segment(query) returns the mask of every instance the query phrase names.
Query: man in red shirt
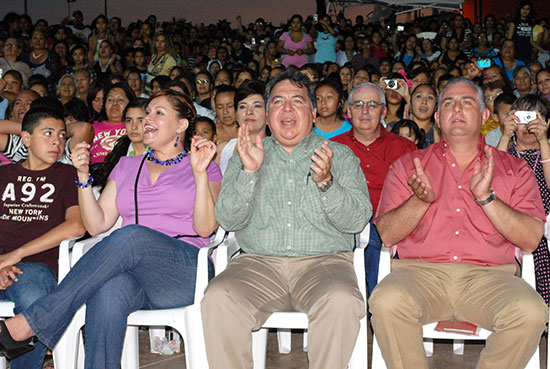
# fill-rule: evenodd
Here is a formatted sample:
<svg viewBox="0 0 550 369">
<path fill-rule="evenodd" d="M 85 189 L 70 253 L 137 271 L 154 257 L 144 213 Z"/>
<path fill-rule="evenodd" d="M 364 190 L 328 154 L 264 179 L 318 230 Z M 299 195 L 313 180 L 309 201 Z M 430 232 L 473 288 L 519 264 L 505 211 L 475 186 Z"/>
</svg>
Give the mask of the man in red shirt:
<svg viewBox="0 0 550 369">
<path fill-rule="evenodd" d="M 399 259 L 392 262 L 392 272 L 375 289 L 369 302 L 374 330 L 388 368 L 404 368 L 427 369 L 428 365 L 422 343 L 422 325 L 439 320 L 467 321 L 493 331 L 481 355 L 477 368 L 523 368 L 536 349 L 548 318 L 548 309 L 541 297 L 523 280 L 514 276 L 515 268 L 514 252 L 516 247 L 528 252 L 535 250 L 543 234 L 544 211 L 535 178 L 526 163 L 486 145 L 479 129 L 491 113 L 485 108 L 482 90 L 470 80 L 460 78 L 452 80 L 442 91 L 435 119 L 442 132 L 443 140 L 427 149 L 405 155 L 392 164 L 385 182 L 375 222 L 385 245 L 396 245 Z"/>
<path fill-rule="evenodd" d="M 416 145 L 411 141 L 396 134 L 387 131 L 380 122 L 386 116 L 387 110 L 384 90 L 372 83 L 362 83 L 353 88 L 348 97 L 348 115 L 352 117 L 353 129 L 332 139 L 332 140 L 348 146 L 360 160 L 360 164 L 368 184 L 369 193 L 373 208 L 373 213 L 376 213 L 385 177 L 392 163 L 402 155 L 416 150 Z M 377 282 L 380 251 L 382 244 L 376 228 L 372 222 L 371 218 L 371 233 L 368 247 L 365 251 L 365 266 L 368 290 L 370 295 Z"/>
</svg>

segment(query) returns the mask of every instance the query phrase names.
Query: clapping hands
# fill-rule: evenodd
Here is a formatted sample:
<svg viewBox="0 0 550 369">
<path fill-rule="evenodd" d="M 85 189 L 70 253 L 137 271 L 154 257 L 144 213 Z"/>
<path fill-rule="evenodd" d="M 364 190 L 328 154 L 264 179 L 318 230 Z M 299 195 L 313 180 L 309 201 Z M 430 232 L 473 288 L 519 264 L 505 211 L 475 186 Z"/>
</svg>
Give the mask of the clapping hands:
<svg viewBox="0 0 550 369">
<path fill-rule="evenodd" d="M 243 165 L 243 170 L 251 173 L 259 171 L 259 170 L 263 163 L 264 159 L 264 151 L 262 139 L 259 135 L 255 137 L 255 146 L 250 136 L 249 126 L 245 123 L 239 128 L 238 133 L 237 149 Z"/>
</svg>

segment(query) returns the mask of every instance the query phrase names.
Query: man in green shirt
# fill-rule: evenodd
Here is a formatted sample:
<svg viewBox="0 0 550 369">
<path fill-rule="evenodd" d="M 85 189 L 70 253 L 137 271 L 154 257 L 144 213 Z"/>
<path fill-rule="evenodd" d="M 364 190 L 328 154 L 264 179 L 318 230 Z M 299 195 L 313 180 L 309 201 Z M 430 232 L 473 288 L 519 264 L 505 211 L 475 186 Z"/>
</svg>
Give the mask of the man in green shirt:
<svg viewBox="0 0 550 369">
<path fill-rule="evenodd" d="M 258 137 L 252 143 L 246 123 L 240 128 L 237 146 L 238 154 L 231 158 L 223 180 L 221 192 L 216 207 L 216 218 L 224 229 L 234 232 L 243 252 L 229 264 L 228 268 L 211 282 L 201 304 L 209 365 L 211 369 L 252 369 L 251 331 L 259 329 L 271 313 L 278 311 L 302 311 L 309 315 L 309 354 L 310 368 L 346 369 L 359 329 L 359 321 L 365 314 L 365 308 L 352 265 L 354 234 L 361 232 L 368 222 L 372 212 L 365 177 L 353 152 L 345 146 L 327 141 L 311 131 L 316 114 L 314 90 L 306 76 L 294 71 L 286 71 L 273 79 L 266 88 L 266 107 L 272 136 L 262 140 Z"/>
</svg>

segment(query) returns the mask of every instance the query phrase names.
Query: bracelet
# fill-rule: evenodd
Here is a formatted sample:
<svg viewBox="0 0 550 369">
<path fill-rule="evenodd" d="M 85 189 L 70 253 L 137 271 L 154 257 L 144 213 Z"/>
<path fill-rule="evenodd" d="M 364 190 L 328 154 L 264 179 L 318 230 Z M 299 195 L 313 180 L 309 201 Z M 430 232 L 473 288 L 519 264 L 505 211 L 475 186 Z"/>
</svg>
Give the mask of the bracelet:
<svg viewBox="0 0 550 369">
<path fill-rule="evenodd" d="M 76 184 L 78 188 L 86 188 L 90 186 L 93 182 L 93 178 L 90 173 L 87 181 L 85 182 L 80 182 L 78 179 L 78 177 L 75 177 L 75 184 Z"/>
<path fill-rule="evenodd" d="M 542 160 L 541 159 L 540 163 L 546 163 L 550 162 L 550 158 Z"/>
<path fill-rule="evenodd" d="M 492 188 L 489 189 L 490 196 L 487 198 L 483 200 L 479 200 L 475 198 L 474 199 L 476 203 L 480 206 L 484 206 L 495 200 L 497 197 Z"/>
</svg>

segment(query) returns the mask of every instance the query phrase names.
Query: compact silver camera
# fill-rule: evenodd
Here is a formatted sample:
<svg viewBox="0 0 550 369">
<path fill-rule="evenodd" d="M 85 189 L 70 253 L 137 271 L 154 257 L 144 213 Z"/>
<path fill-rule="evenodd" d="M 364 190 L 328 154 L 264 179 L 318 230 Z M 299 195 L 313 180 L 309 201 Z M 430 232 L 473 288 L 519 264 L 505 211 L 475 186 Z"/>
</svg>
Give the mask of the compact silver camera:
<svg viewBox="0 0 550 369">
<path fill-rule="evenodd" d="M 515 116 L 519 118 L 519 122 L 516 123 L 521 124 L 527 124 L 532 121 L 538 118 L 537 117 L 536 111 L 515 111 Z"/>
</svg>

